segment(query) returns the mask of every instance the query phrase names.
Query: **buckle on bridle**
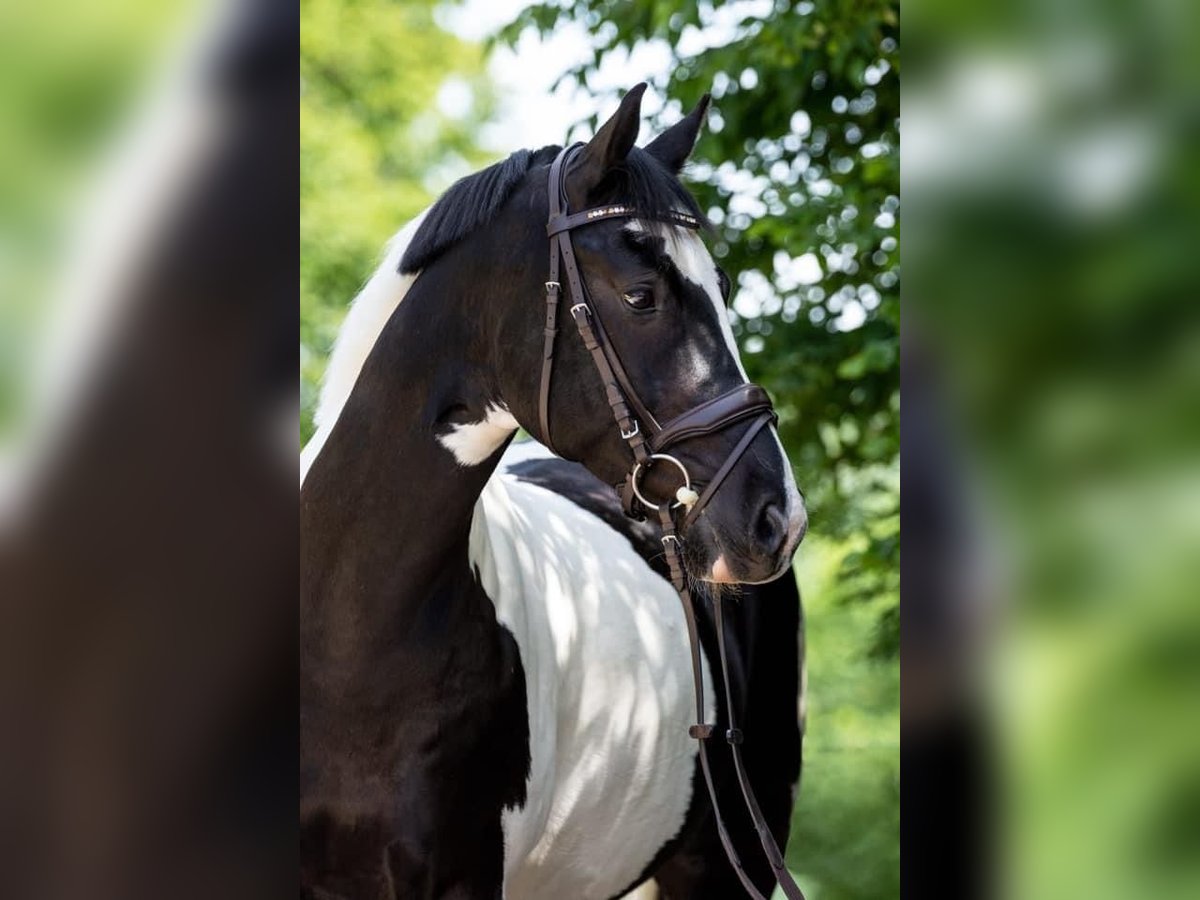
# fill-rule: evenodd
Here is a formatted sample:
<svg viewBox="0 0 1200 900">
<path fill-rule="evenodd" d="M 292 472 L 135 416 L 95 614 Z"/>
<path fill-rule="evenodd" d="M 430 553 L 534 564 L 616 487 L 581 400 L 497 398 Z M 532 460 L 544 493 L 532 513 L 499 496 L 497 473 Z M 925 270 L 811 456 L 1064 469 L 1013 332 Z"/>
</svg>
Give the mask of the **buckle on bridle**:
<svg viewBox="0 0 1200 900">
<path fill-rule="evenodd" d="M 572 306 L 569 311 L 572 316 L 576 315 L 575 314 L 576 310 L 583 309 L 586 314 L 590 315 L 590 310 L 586 303 L 581 302 Z"/>
<path fill-rule="evenodd" d="M 635 436 L 639 434 L 640 427 L 638 422 L 635 418 L 632 430 L 627 433 L 622 428 L 621 433 L 621 437 L 626 440 L 630 440 Z"/>
<path fill-rule="evenodd" d="M 561 290 L 561 283 L 557 281 L 545 281 L 545 287 L 548 292 L 553 291 L 557 291 Z"/>
</svg>

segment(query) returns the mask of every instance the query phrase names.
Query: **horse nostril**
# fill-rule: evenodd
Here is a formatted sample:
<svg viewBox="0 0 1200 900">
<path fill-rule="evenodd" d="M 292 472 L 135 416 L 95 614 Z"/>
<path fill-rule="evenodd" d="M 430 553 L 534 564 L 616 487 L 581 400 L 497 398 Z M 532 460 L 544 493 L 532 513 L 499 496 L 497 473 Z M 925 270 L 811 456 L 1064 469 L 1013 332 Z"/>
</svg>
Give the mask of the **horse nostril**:
<svg viewBox="0 0 1200 900">
<path fill-rule="evenodd" d="M 768 552 L 776 554 L 781 551 L 788 537 L 788 519 L 779 505 L 770 501 L 763 509 L 758 522 L 758 534 L 763 546 Z"/>
</svg>

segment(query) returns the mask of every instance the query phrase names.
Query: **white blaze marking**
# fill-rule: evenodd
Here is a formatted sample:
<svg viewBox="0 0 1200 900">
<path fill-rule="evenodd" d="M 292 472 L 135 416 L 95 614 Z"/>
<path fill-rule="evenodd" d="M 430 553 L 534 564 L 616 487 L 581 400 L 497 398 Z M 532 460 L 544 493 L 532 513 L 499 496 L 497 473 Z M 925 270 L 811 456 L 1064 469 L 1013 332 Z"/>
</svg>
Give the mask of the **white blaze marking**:
<svg viewBox="0 0 1200 900">
<path fill-rule="evenodd" d="M 487 407 L 484 419 L 478 422 L 451 425 L 449 433 L 438 436 L 439 442 L 451 452 L 461 466 L 472 466 L 481 463 L 492 455 L 519 426 L 512 414 L 501 404 L 492 404 Z"/>
<path fill-rule="evenodd" d="M 702 239 L 691 229 L 672 227 L 665 230 L 665 250 L 681 273 L 689 280 L 701 287 L 713 308 L 727 347 L 744 381 L 748 382 L 748 376 L 743 365 L 721 293 L 716 265 Z"/>
<path fill-rule="evenodd" d="M 703 241 L 693 230 L 677 227 L 655 225 L 655 233 L 663 237 L 665 251 L 686 278 L 701 287 L 712 305 L 728 349 L 744 381 L 749 380 L 740 355 L 721 293 L 716 265 Z M 778 448 L 784 472 L 784 491 L 787 498 L 787 517 L 789 525 L 789 542 L 794 542 L 807 521 L 807 515 L 789 462 L 775 428 L 771 426 L 770 431 Z M 646 230 L 641 223 L 634 221 L 625 227 L 635 231 Z"/>
</svg>

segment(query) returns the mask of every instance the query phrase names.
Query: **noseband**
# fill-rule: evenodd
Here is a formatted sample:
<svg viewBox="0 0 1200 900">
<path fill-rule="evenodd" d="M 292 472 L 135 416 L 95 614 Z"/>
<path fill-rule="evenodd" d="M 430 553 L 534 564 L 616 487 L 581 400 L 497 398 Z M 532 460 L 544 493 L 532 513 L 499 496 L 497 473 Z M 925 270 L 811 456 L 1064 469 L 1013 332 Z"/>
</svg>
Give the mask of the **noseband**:
<svg viewBox="0 0 1200 900">
<path fill-rule="evenodd" d="M 560 266 L 565 273 L 573 305 L 568 309 L 599 373 L 615 421 L 632 454 L 634 465 L 624 481 L 616 486 L 626 514 L 639 519 L 664 507 L 645 498 L 639 481 L 656 461 L 669 461 L 678 468 L 685 482 L 671 508 L 686 507 L 683 529 L 693 523 L 760 429 L 777 420 L 768 395 L 759 385 L 742 384 L 661 425 L 638 394 L 604 328 L 594 304 L 590 303 L 574 252 L 570 232 L 577 227 L 612 218 L 631 218 L 637 215 L 635 208 L 620 204 L 586 210 L 572 214 L 567 212 L 566 179 L 569 162 L 583 145 L 577 144 L 560 152 L 551 166 L 549 180 L 549 218 L 550 258 L 543 360 L 539 396 L 539 417 L 543 442 L 553 450 L 549 414 L 549 405 L 561 291 Z M 751 424 L 734 450 L 697 496 L 687 467 L 667 451 L 678 443 L 717 432 L 748 419 Z M 680 211 L 659 218 L 671 224 L 696 230 L 701 225 L 695 217 Z"/>
<path fill-rule="evenodd" d="M 766 390 L 754 384 L 742 384 L 660 424 L 638 395 L 587 294 L 572 245 L 571 230 L 609 218 L 634 218 L 638 212 L 631 206 L 618 204 L 569 213 L 566 187 L 568 165 L 583 145 L 578 144 L 562 149 L 551 166 L 549 177 L 549 222 L 550 256 L 542 373 L 539 394 L 539 417 L 542 440 L 552 451 L 549 406 L 561 292 L 560 269 L 565 271 L 571 302 L 569 312 L 597 370 L 620 435 L 632 452 L 633 467 L 623 481 L 615 486 L 626 514 L 639 520 L 656 511 L 663 531 L 661 539 L 673 584 L 682 601 L 689 636 L 698 724 L 689 727 L 689 735 L 698 741 L 701 765 L 712 804 L 718 833 L 728 859 L 751 898 L 765 900 L 747 876 L 722 819 L 707 750 L 716 726 L 704 723 L 704 700 L 700 648 L 695 610 L 685 574 L 676 523 L 677 509 L 685 510 L 680 530 L 686 530 L 696 519 L 760 431 L 777 419 Z M 764 819 L 746 773 L 740 749 L 744 733 L 737 727 L 729 678 L 721 600 L 718 593 L 713 598 L 714 618 L 729 725 L 726 735 L 742 795 L 774 875 L 789 900 L 804 900 Z M 740 424 L 749 423 L 736 445 L 705 485 L 694 484 L 685 464 L 666 451 L 681 443 Z M 644 496 L 640 480 L 655 463 L 671 463 L 684 479 L 674 498 L 655 503 Z M 674 212 L 656 219 L 677 226 L 698 229 L 701 222 L 686 213 Z"/>
</svg>

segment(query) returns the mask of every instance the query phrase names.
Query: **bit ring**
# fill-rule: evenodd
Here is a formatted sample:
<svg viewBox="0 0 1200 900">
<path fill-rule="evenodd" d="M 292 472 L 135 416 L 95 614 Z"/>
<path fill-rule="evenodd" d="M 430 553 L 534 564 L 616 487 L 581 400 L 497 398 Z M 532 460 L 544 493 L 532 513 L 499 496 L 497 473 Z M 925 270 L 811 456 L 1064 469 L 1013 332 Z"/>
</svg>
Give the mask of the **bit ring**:
<svg viewBox="0 0 1200 900">
<path fill-rule="evenodd" d="M 630 480 L 631 488 L 637 499 L 650 509 L 657 511 L 661 509 L 664 504 L 654 504 L 643 495 L 639 487 L 639 474 L 645 469 L 649 469 L 638 462 L 632 471 Z M 654 453 L 649 456 L 651 462 L 659 459 L 668 461 L 675 465 L 684 476 L 684 488 L 691 489 L 690 475 L 682 462 L 672 455 L 661 453 Z M 682 502 L 677 502 L 669 506 L 673 509 L 682 506 Z"/>
</svg>

